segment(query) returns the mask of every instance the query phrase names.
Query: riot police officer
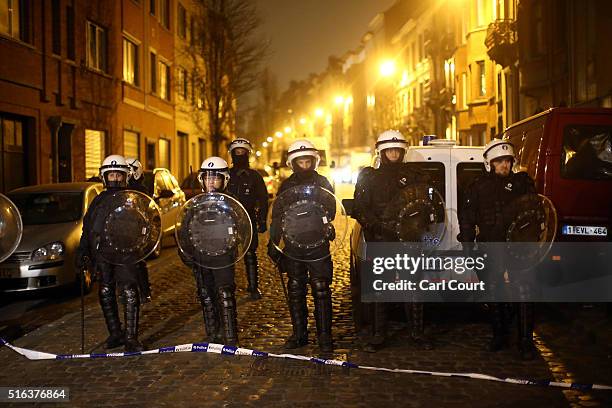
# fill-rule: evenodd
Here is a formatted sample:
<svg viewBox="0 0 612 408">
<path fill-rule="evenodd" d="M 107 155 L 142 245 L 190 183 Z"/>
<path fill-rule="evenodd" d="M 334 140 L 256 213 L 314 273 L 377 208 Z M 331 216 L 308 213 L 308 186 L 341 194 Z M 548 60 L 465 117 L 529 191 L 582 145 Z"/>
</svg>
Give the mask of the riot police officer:
<svg viewBox="0 0 612 408">
<path fill-rule="evenodd" d="M 139 268 L 137 264 L 131 265 L 112 265 L 99 257 L 96 251 L 94 239 L 94 227 L 97 222 L 97 210 L 109 196 L 118 191 L 127 189 L 129 167 L 124 157 L 119 155 L 111 155 L 105 158 L 100 168 L 100 174 L 106 189 L 95 197 L 88 209 L 83 221 L 83 230 L 75 260 L 77 268 L 81 270 L 90 265 L 94 266 L 97 272 L 99 281 L 99 299 L 109 334 L 106 343 L 106 348 L 114 348 L 124 344 L 127 352 L 141 351 L 144 347 L 138 339 L 138 325 L 140 302 L 139 277 Z M 124 315 L 125 331 L 122 330 L 121 323 L 119 319 L 116 292 L 117 286 L 121 292 L 124 305 Z"/>
<path fill-rule="evenodd" d="M 376 149 L 379 165 L 377 169 L 371 167 L 363 169 L 356 184 L 354 198 L 354 216 L 363 228 L 366 241 L 371 242 L 388 242 L 397 241 L 397 237 L 393 227 L 397 217 L 397 211 L 390 211 L 392 205 L 399 197 L 402 189 L 412 187 L 428 181 L 426 175 L 403 161 L 407 150 L 407 143 L 403 135 L 398 130 L 387 130 L 380 134 L 376 143 Z M 427 349 L 433 348 L 432 342 L 424 331 L 424 312 L 422 303 L 411 302 L 404 305 L 407 314 L 411 319 L 411 336 L 414 342 L 421 347 Z M 385 338 L 386 315 L 385 304 L 377 302 L 371 306 L 372 324 L 372 337 L 366 347 L 367 351 L 374 351 L 383 345 Z"/>
<path fill-rule="evenodd" d="M 457 238 L 468 252 L 472 251 L 474 241 L 481 242 L 505 242 L 509 224 L 512 220 L 508 219 L 506 210 L 513 205 L 513 201 L 522 196 L 536 193 L 534 182 L 526 172 L 511 172 L 515 158 L 513 145 L 506 140 L 494 139 L 485 146 L 483 154 L 486 173 L 474 181 L 466 191 L 458 213 L 460 232 Z M 518 303 L 519 347 L 522 359 L 532 359 L 536 353 L 533 341 L 533 305 L 529 303 Z M 489 351 L 497 351 L 507 346 L 506 331 L 508 306 L 500 303 L 490 303 L 493 336 L 488 346 Z M 489 256 L 485 279 L 489 293 L 495 294 L 505 283 L 504 274 L 506 270 L 500 254 Z M 510 280 L 517 278 L 510 276 Z"/>
<path fill-rule="evenodd" d="M 209 341 L 214 342 L 222 341 L 228 345 L 236 345 L 238 341 L 237 307 L 235 296 L 234 268 L 233 264 L 219 269 L 211 269 L 200 266 L 187 259 L 179 248 L 179 254 L 186 265 L 192 268 L 196 282 L 198 295 L 202 308 L 206 332 Z M 230 177 L 227 161 L 222 158 L 213 156 L 203 161 L 198 175 L 198 179 L 205 193 L 225 193 Z"/>
<path fill-rule="evenodd" d="M 239 200 L 247 211 L 251 219 L 254 232 L 250 247 L 244 257 L 248 284 L 248 291 L 252 300 L 261 299 L 261 294 L 258 288 L 258 261 L 256 252 L 258 245 L 258 232 L 263 233 L 267 231 L 266 222 L 268 207 L 268 193 L 262 176 L 256 171 L 249 168 L 249 157 L 252 152 L 252 145 L 247 139 L 238 138 L 230 143 L 229 150 L 232 160 L 233 166 L 230 170 L 230 180 L 228 186 L 228 192 Z"/>
<path fill-rule="evenodd" d="M 304 261 L 299 259 L 304 259 L 300 249 L 292 249 L 293 253 L 282 254 L 274 245 L 272 238 L 268 244 L 268 256 L 289 276 L 287 285 L 289 308 L 293 329 L 293 334 L 286 340 L 285 347 L 289 349 L 295 349 L 308 344 L 308 332 L 307 328 L 308 312 L 306 297 L 308 279 L 314 296 L 315 316 L 319 348 L 323 352 L 333 352 L 332 329 L 332 318 L 331 285 L 333 274 L 333 264 L 328 243 L 322 247 L 316 249 L 317 254 L 310 254 L 313 261 Z M 333 188 L 328 180 L 316 171 L 320 158 L 318 151 L 312 143 L 307 140 L 297 140 L 289 146 L 287 164 L 293 171 L 292 175 L 282 182 L 279 188 L 278 197 L 285 191 L 300 186 L 317 186 L 333 193 Z M 271 237 L 280 227 L 280 215 L 276 211 L 284 211 L 274 206 L 270 231 Z M 329 220 L 333 219 L 335 212 L 335 201 L 324 203 Z M 334 239 L 334 234 L 330 228 L 328 242 Z"/>
<path fill-rule="evenodd" d="M 144 181 L 142 165 L 138 159 L 129 156 L 126 161 L 130 169 L 128 177 L 128 189 L 135 190 L 150 196 L 151 194 L 146 187 L 143 182 Z M 147 266 L 144 260 L 137 263 L 140 271 L 140 285 L 141 302 L 146 303 L 151 301 L 151 292 Z M 162 245 L 161 241 L 158 245 Z"/>
</svg>

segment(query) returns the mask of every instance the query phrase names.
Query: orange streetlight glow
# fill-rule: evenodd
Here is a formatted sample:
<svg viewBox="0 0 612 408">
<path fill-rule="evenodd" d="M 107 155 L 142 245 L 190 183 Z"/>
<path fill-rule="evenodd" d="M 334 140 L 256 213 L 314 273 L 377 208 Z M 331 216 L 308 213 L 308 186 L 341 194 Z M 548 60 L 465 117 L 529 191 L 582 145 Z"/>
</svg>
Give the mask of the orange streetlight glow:
<svg viewBox="0 0 612 408">
<path fill-rule="evenodd" d="M 386 60 L 381 63 L 380 68 L 380 72 L 381 76 L 386 77 L 392 76 L 395 72 L 396 67 L 395 66 L 395 62 L 392 60 Z"/>
</svg>

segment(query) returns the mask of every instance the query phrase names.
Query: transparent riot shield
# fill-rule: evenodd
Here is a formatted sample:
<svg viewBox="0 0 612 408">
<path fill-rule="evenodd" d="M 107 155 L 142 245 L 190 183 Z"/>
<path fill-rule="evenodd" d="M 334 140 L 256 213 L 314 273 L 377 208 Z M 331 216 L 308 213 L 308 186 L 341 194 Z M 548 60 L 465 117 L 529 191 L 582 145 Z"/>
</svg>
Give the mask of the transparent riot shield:
<svg viewBox="0 0 612 408">
<path fill-rule="evenodd" d="M 397 241 L 405 243 L 405 246 L 423 249 L 434 249 L 440 245 L 446 232 L 447 224 L 445 203 L 439 192 L 428 184 L 418 184 L 403 188 L 386 209 L 384 218 L 387 229 L 391 232 L 390 237 Z"/>
<path fill-rule="evenodd" d="M 22 219 L 18 209 L 14 203 L 7 197 L 1 194 L 0 195 L 0 263 L 9 258 L 18 247 L 22 237 L 23 229 Z"/>
<path fill-rule="evenodd" d="M 148 257 L 160 242 L 162 237 L 161 215 L 159 208 L 153 199 L 143 193 L 132 190 L 120 190 L 105 198 L 95 210 L 93 228 L 96 252 L 104 261 L 117 265 L 127 265 L 134 264 Z"/>
<path fill-rule="evenodd" d="M 232 197 L 222 193 L 205 193 L 190 199 L 181 209 L 177 217 L 176 230 L 176 239 L 183 258 L 202 267 L 212 269 L 219 269 L 231 266 L 240 260 L 247 252 L 251 242 L 253 234 L 251 219 L 242 204 Z"/>
<path fill-rule="evenodd" d="M 284 191 L 276 197 L 269 213 L 270 239 L 273 245 L 282 253 L 290 258 L 300 261 L 316 261 L 327 258 L 342 246 L 348 230 L 348 219 L 344 208 L 340 200 L 330 191 L 316 185 L 299 185 Z"/>
<path fill-rule="evenodd" d="M 512 202 L 506 210 L 505 217 L 509 222 L 506 237 L 508 269 L 515 271 L 522 271 L 531 269 L 538 265 L 548 254 L 556 236 L 557 226 L 557 212 L 552 202 L 546 196 L 535 194 L 528 194 L 520 197 Z"/>
</svg>

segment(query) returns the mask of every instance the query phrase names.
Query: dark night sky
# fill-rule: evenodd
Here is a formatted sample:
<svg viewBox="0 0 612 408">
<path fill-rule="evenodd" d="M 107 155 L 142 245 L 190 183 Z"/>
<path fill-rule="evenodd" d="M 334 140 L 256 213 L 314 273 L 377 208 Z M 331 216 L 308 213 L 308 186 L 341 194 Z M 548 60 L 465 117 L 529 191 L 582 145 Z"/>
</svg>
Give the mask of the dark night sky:
<svg viewBox="0 0 612 408">
<path fill-rule="evenodd" d="M 271 41 L 271 54 L 268 64 L 277 77 L 280 92 L 284 91 L 290 80 L 294 79 L 298 80 L 306 78 L 310 72 L 321 72 L 326 67 L 328 55 L 340 56 L 345 52 L 358 46 L 362 35 L 367 31 L 367 25 L 375 15 L 391 6 L 395 0 L 257 0 L 258 9 L 263 22 L 263 32 Z"/>
</svg>

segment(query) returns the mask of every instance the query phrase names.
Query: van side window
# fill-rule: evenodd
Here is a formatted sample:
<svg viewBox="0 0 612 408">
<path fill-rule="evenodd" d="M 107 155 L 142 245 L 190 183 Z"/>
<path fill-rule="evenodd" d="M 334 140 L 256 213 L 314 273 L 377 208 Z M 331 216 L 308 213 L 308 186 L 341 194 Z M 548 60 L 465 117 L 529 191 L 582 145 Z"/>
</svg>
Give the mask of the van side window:
<svg viewBox="0 0 612 408">
<path fill-rule="evenodd" d="M 561 153 L 561 173 L 562 177 L 572 179 L 595 180 L 612 180 L 612 126 L 573 125 L 569 125 L 564 128 L 563 139 L 563 145 Z"/>
<path fill-rule="evenodd" d="M 434 188 L 438 191 L 444 200 L 446 200 L 445 193 L 445 167 L 444 163 L 440 162 L 410 162 L 406 164 L 410 167 L 413 167 L 420 171 L 424 173 L 428 176 L 432 183 Z"/>
<path fill-rule="evenodd" d="M 463 201 L 463 195 L 468 187 L 473 183 L 475 179 L 484 174 L 485 172 L 484 164 L 481 162 L 476 163 L 474 162 L 464 162 L 462 163 L 458 163 L 456 167 L 457 191 L 457 202 L 459 206 Z"/>
</svg>

